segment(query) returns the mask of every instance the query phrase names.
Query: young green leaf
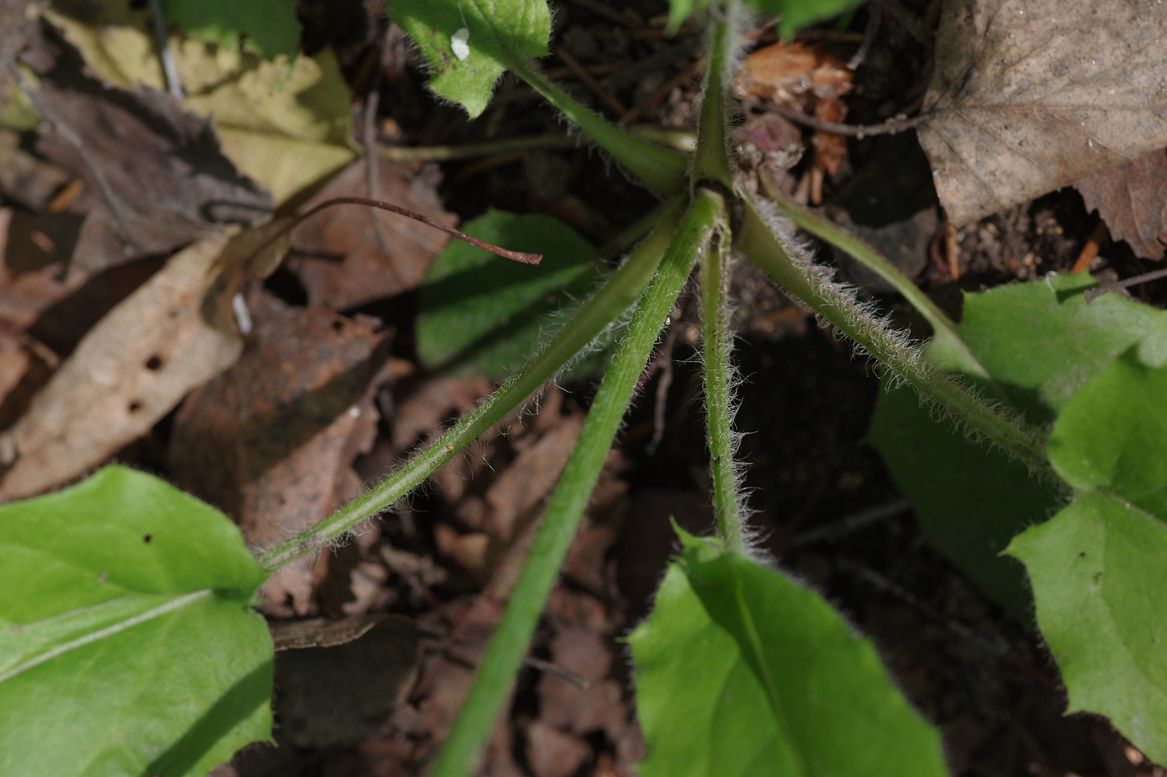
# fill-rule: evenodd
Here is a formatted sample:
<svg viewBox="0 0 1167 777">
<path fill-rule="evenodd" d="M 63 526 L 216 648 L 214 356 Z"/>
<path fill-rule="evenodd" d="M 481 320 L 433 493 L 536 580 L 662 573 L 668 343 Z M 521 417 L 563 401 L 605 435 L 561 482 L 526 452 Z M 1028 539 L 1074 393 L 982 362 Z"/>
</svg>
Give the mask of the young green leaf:
<svg viewBox="0 0 1167 777">
<path fill-rule="evenodd" d="M 166 21 L 182 30 L 192 37 L 213 43 L 232 51 L 242 48 L 268 59 L 281 55 L 293 56 L 298 52 L 301 28 L 297 17 L 295 0 L 249 0 L 242 2 L 235 0 L 164 0 L 163 8 Z"/>
<path fill-rule="evenodd" d="M 546 0 L 393 0 L 388 5 L 388 13 L 402 27 L 417 46 L 430 71 L 430 87 L 437 96 L 459 103 L 473 119 L 485 110 L 496 82 L 517 58 L 536 58 L 546 55 L 551 28 L 550 14 Z"/>
<path fill-rule="evenodd" d="M 872 438 L 902 492 L 910 500 L 930 541 L 964 567 L 984 589 L 1018 616 L 1028 612 L 1030 599 L 1017 564 L 999 555 L 1015 534 L 1031 523 L 1053 513 L 1060 499 L 1058 486 L 1029 478 L 1024 466 L 968 438 L 944 423 L 939 425 L 911 390 L 901 389 L 881 394 L 872 425 Z M 1107 295 L 1087 305 L 1082 294 L 1094 281 L 1084 276 L 1060 276 L 965 296 L 963 320 L 955 329 L 965 346 L 994 380 L 984 388 L 1023 412 L 1030 421 L 1045 425 L 1081 386 L 1127 348 L 1137 345 L 1148 363 L 1162 363 L 1167 356 L 1167 314 L 1117 295 Z M 961 371 L 961 356 L 933 343 L 926 352 L 932 362 Z M 971 382 L 980 382 L 977 375 L 965 374 Z"/>
<path fill-rule="evenodd" d="M 264 621 L 249 605 L 265 575 L 244 545 L 239 530 L 220 512 L 148 475 L 120 467 L 106 467 L 76 487 L 0 508 L 0 667 L 0 703 L 5 723 L 0 728 L 0 775 L 62 775 L 107 774 L 204 775 L 249 742 L 271 738 L 272 644 Z"/>
<path fill-rule="evenodd" d="M 1023 562 L 1033 585 L 1038 623 L 1058 665 L 1069 696 L 1068 712 L 1087 711 L 1102 714 L 1155 762 L 1167 763 L 1167 625 L 1167 444 L 1167 367 L 1147 367 L 1130 351 L 1082 388 L 1065 406 L 1050 438 L 1049 455 L 1056 470 L 1076 491 L 1074 501 L 1049 521 L 1027 529 L 1005 551 Z"/>
<path fill-rule="evenodd" d="M 637 704 L 648 753 L 638 770 L 642 775 L 802 775 L 806 777 L 938 776 L 947 774 L 938 732 L 923 720 L 895 688 L 871 643 L 859 636 L 824 599 L 776 571 L 679 530 L 683 554 L 671 564 L 657 594 L 653 613 L 630 637 L 637 679 Z"/>
<path fill-rule="evenodd" d="M 464 230 L 474 237 L 516 250 L 542 253 L 545 259 L 536 267 L 502 261 L 486 252 L 459 241 L 452 241 L 437 257 L 421 286 L 417 327 L 417 351 L 423 363 L 431 369 L 451 368 L 499 379 L 507 377 L 536 350 L 547 325 L 546 315 L 586 296 L 601 279 L 594 246 L 567 225 L 550 217 L 493 211 L 465 225 Z"/>
</svg>

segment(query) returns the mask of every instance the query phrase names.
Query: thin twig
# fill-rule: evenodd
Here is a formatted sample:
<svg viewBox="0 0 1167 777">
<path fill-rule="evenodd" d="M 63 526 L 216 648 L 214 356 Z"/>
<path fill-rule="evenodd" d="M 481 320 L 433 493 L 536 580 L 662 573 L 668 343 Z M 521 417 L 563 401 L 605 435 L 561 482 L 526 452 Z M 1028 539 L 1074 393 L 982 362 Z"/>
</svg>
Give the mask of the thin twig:
<svg viewBox="0 0 1167 777">
<path fill-rule="evenodd" d="M 386 211 L 412 219 L 444 233 L 475 247 L 512 261 L 530 265 L 539 265 L 542 259 L 542 254 L 513 251 L 478 239 L 416 211 L 390 203 L 364 197 L 346 196 L 329 199 L 315 206 L 298 216 L 273 234 L 243 260 L 244 266 L 255 257 L 260 255 L 288 233 L 308 219 L 322 211 L 340 205 L 361 205 Z"/>
<path fill-rule="evenodd" d="M 1087 303 L 1107 293 L 1139 285 L 1156 280 L 1167 277 L 1167 268 L 1134 276 L 1123 280 L 1106 283 L 1085 292 L 1085 299 Z"/>
<path fill-rule="evenodd" d="M 922 115 L 912 117 L 898 116 L 877 124 L 869 125 L 854 125 L 822 121 L 795 109 L 774 102 L 769 108 L 790 121 L 821 131 L 851 137 L 861 138 L 887 134 L 896 134 L 916 127 L 929 117 Z"/>
<path fill-rule="evenodd" d="M 181 100 L 185 98 L 185 92 L 176 62 L 169 46 L 164 14 L 161 0 L 150 0 L 150 7 L 153 31 L 158 49 L 158 55 L 161 62 L 168 92 L 177 99 Z"/>
<path fill-rule="evenodd" d="M 369 198 L 380 200 L 379 186 L 378 161 L 375 152 L 377 147 L 376 120 L 379 109 L 380 93 L 388 48 L 388 39 L 390 26 L 386 25 L 385 31 L 381 37 L 381 45 L 377 53 L 373 81 L 367 94 L 364 110 L 362 139 L 365 155 L 365 166 L 366 190 Z M 370 213 L 371 224 L 378 247 L 382 254 L 389 254 L 389 241 L 381 222 Z"/>
<path fill-rule="evenodd" d="M 638 104 L 621 115 L 619 120 L 622 124 L 626 124 L 634 120 L 646 112 L 653 109 L 675 89 L 692 80 L 704 65 L 705 58 L 703 54 L 675 76 L 660 86 Z"/>
<path fill-rule="evenodd" d="M 563 48 L 559 48 L 556 52 L 557 57 L 570 69 L 589 90 L 617 115 L 622 115 L 628 110 L 622 103 L 606 91 L 586 69 Z"/>
<path fill-rule="evenodd" d="M 882 0 L 870 0 L 867 4 L 868 17 L 862 42 L 860 46 L 848 61 L 846 67 L 853 72 L 865 61 L 869 50 L 875 39 L 880 24 L 881 16 Z"/>
</svg>

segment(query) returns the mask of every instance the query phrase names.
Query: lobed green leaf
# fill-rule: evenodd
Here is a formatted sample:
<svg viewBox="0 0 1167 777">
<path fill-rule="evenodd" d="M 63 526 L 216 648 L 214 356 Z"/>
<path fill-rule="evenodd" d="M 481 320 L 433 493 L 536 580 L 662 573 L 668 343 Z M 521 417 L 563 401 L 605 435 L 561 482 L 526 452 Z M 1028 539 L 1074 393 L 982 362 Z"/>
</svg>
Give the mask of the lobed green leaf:
<svg viewBox="0 0 1167 777">
<path fill-rule="evenodd" d="M 1154 761 L 1167 763 L 1167 578 L 1167 404 L 1167 367 L 1147 367 L 1131 350 L 1088 383 L 1065 406 L 1050 437 L 1049 454 L 1054 468 L 1077 492 L 1074 500 L 1051 520 L 1024 531 L 1005 551 L 1023 562 L 1033 587 L 1039 626 L 1057 662 L 1069 696 L 1068 712 L 1087 711 L 1102 714 Z"/>
<path fill-rule="evenodd" d="M 436 95 L 461 105 L 473 119 L 485 110 L 497 81 L 517 58 L 546 56 L 551 29 L 551 19 L 546 0 L 393 0 L 388 5 L 388 14 L 402 27 L 417 46 L 430 72 L 430 88 Z"/>
<path fill-rule="evenodd" d="M 984 383 L 961 354 L 939 342 L 930 344 L 926 355 L 939 366 L 960 372 L 991 395 L 1022 411 L 1030 422 L 1048 424 L 1076 391 L 1126 349 L 1136 346 L 1149 364 L 1167 360 L 1167 314 L 1117 295 L 1103 296 L 1087 306 L 1082 293 L 1094 282 L 1085 276 L 1062 276 L 966 295 L 962 322 L 955 328 L 966 349 L 993 380 Z M 1024 466 L 970 439 L 947 423 L 938 423 L 929 408 L 922 408 L 914 391 L 903 389 L 881 393 L 870 434 L 902 493 L 910 500 L 929 540 L 958 563 L 990 594 L 1020 617 L 1029 611 L 1030 600 L 1019 565 L 999 554 L 1021 529 L 1056 512 L 1061 497 L 1058 485 L 1031 479 Z"/>
</svg>

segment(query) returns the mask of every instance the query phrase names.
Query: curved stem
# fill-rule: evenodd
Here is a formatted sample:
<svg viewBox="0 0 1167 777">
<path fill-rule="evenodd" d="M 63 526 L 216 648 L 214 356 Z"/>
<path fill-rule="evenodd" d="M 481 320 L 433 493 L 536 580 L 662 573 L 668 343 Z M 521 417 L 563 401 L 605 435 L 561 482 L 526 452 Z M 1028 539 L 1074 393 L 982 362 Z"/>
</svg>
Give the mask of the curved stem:
<svg viewBox="0 0 1167 777">
<path fill-rule="evenodd" d="M 658 273 L 638 307 L 626 333 L 619 342 L 585 422 L 578 441 L 551 498 L 507 607 L 480 663 L 474 683 L 431 773 L 435 777 L 464 777 L 472 773 L 480 751 L 507 696 L 551 588 L 554 583 L 639 378 L 680 291 L 690 273 L 697 256 L 724 211 L 721 196 L 703 190 L 697 193 L 662 261 Z"/>
<path fill-rule="evenodd" d="M 579 310 L 572 322 L 514 376 L 448 431 L 408 460 L 402 467 L 365 493 L 345 505 L 315 526 L 264 553 L 259 560 L 268 571 L 277 569 L 300 557 L 316 552 L 360 524 L 385 510 L 422 483 L 455 454 L 503 418 L 554 375 L 560 368 L 636 301 L 652 278 L 675 230 L 681 206 L 680 200 L 672 200 L 661 207 L 664 217 L 657 227 Z"/>
<path fill-rule="evenodd" d="M 565 115 L 591 140 L 606 151 L 621 165 L 644 182 L 649 188 L 662 195 L 679 193 L 684 185 L 687 162 L 684 156 L 674 151 L 635 137 L 623 129 L 610 123 L 575 99 L 539 71 L 535 65 L 524 58 L 516 56 L 507 64 L 512 71 Z"/>
<path fill-rule="evenodd" d="M 743 198 L 743 227 L 739 236 L 739 249 L 783 287 L 909 384 L 924 398 L 931 401 L 974 434 L 981 435 L 1009 455 L 1021 461 L 1035 474 L 1052 473 L 1044 453 L 1044 436 L 1002 405 L 988 403 L 968 385 L 949 373 L 938 370 L 885 324 L 874 317 L 843 289 L 831 281 L 805 257 L 793 258 L 787 246 L 793 244 L 792 238 L 775 235 L 775 226 L 768 222 L 751 199 Z"/>
<path fill-rule="evenodd" d="M 969 373 L 990 381 L 989 374 L 961 337 L 954 322 L 910 279 L 874 248 L 821 216 L 798 205 L 786 197 L 774 198 L 775 205 L 798 227 L 850 255 L 893 287 L 931 326 L 936 337 L 944 341 L 948 352 L 960 364 L 952 364 Z"/>
<path fill-rule="evenodd" d="M 745 546 L 745 530 L 737 475 L 734 464 L 735 442 L 732 428 L 733 408 L 730 378 L 732 371 L 730 360 L 732 337 L 729 327 L 728 294 L 728 234 L 717 234 L 701 258 L 701 287 L 702 339 L 706 425 L 715 516 L 719 532 L 729 550 L 741 553 Z"/>
</svg>

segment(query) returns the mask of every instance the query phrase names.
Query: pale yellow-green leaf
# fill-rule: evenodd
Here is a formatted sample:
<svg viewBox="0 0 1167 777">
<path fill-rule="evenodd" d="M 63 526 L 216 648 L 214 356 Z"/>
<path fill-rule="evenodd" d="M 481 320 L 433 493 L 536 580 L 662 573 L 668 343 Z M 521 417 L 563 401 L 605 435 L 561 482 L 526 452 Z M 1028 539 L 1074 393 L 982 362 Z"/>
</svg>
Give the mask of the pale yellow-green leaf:
<svg viewBox="0 0 1167 777">
<path fill-rule="evenodd" d="M 356 156 L 350 140 L 351 128 L 348 91 L 334 54 L 326 48 L 314 56 L 278 57 L 269 61 L 243 51 L 235 51 L 175 36 L 168 41 L 187 95 L 185 105 L 194 113 L 213 118 L 222 142 L 223 151 L 241 171 L 266 186 L 279 204 L 337 171 Z M 83 21 L 59 14 L 50 14 L 51 20 L 79 50 L 92 71 L 110 85 L 127 88 L 143 85 L 159 89 L 166 88 L 160 62 L 147 26 L 147 16 L 131 12 Z"/>
</svg>

